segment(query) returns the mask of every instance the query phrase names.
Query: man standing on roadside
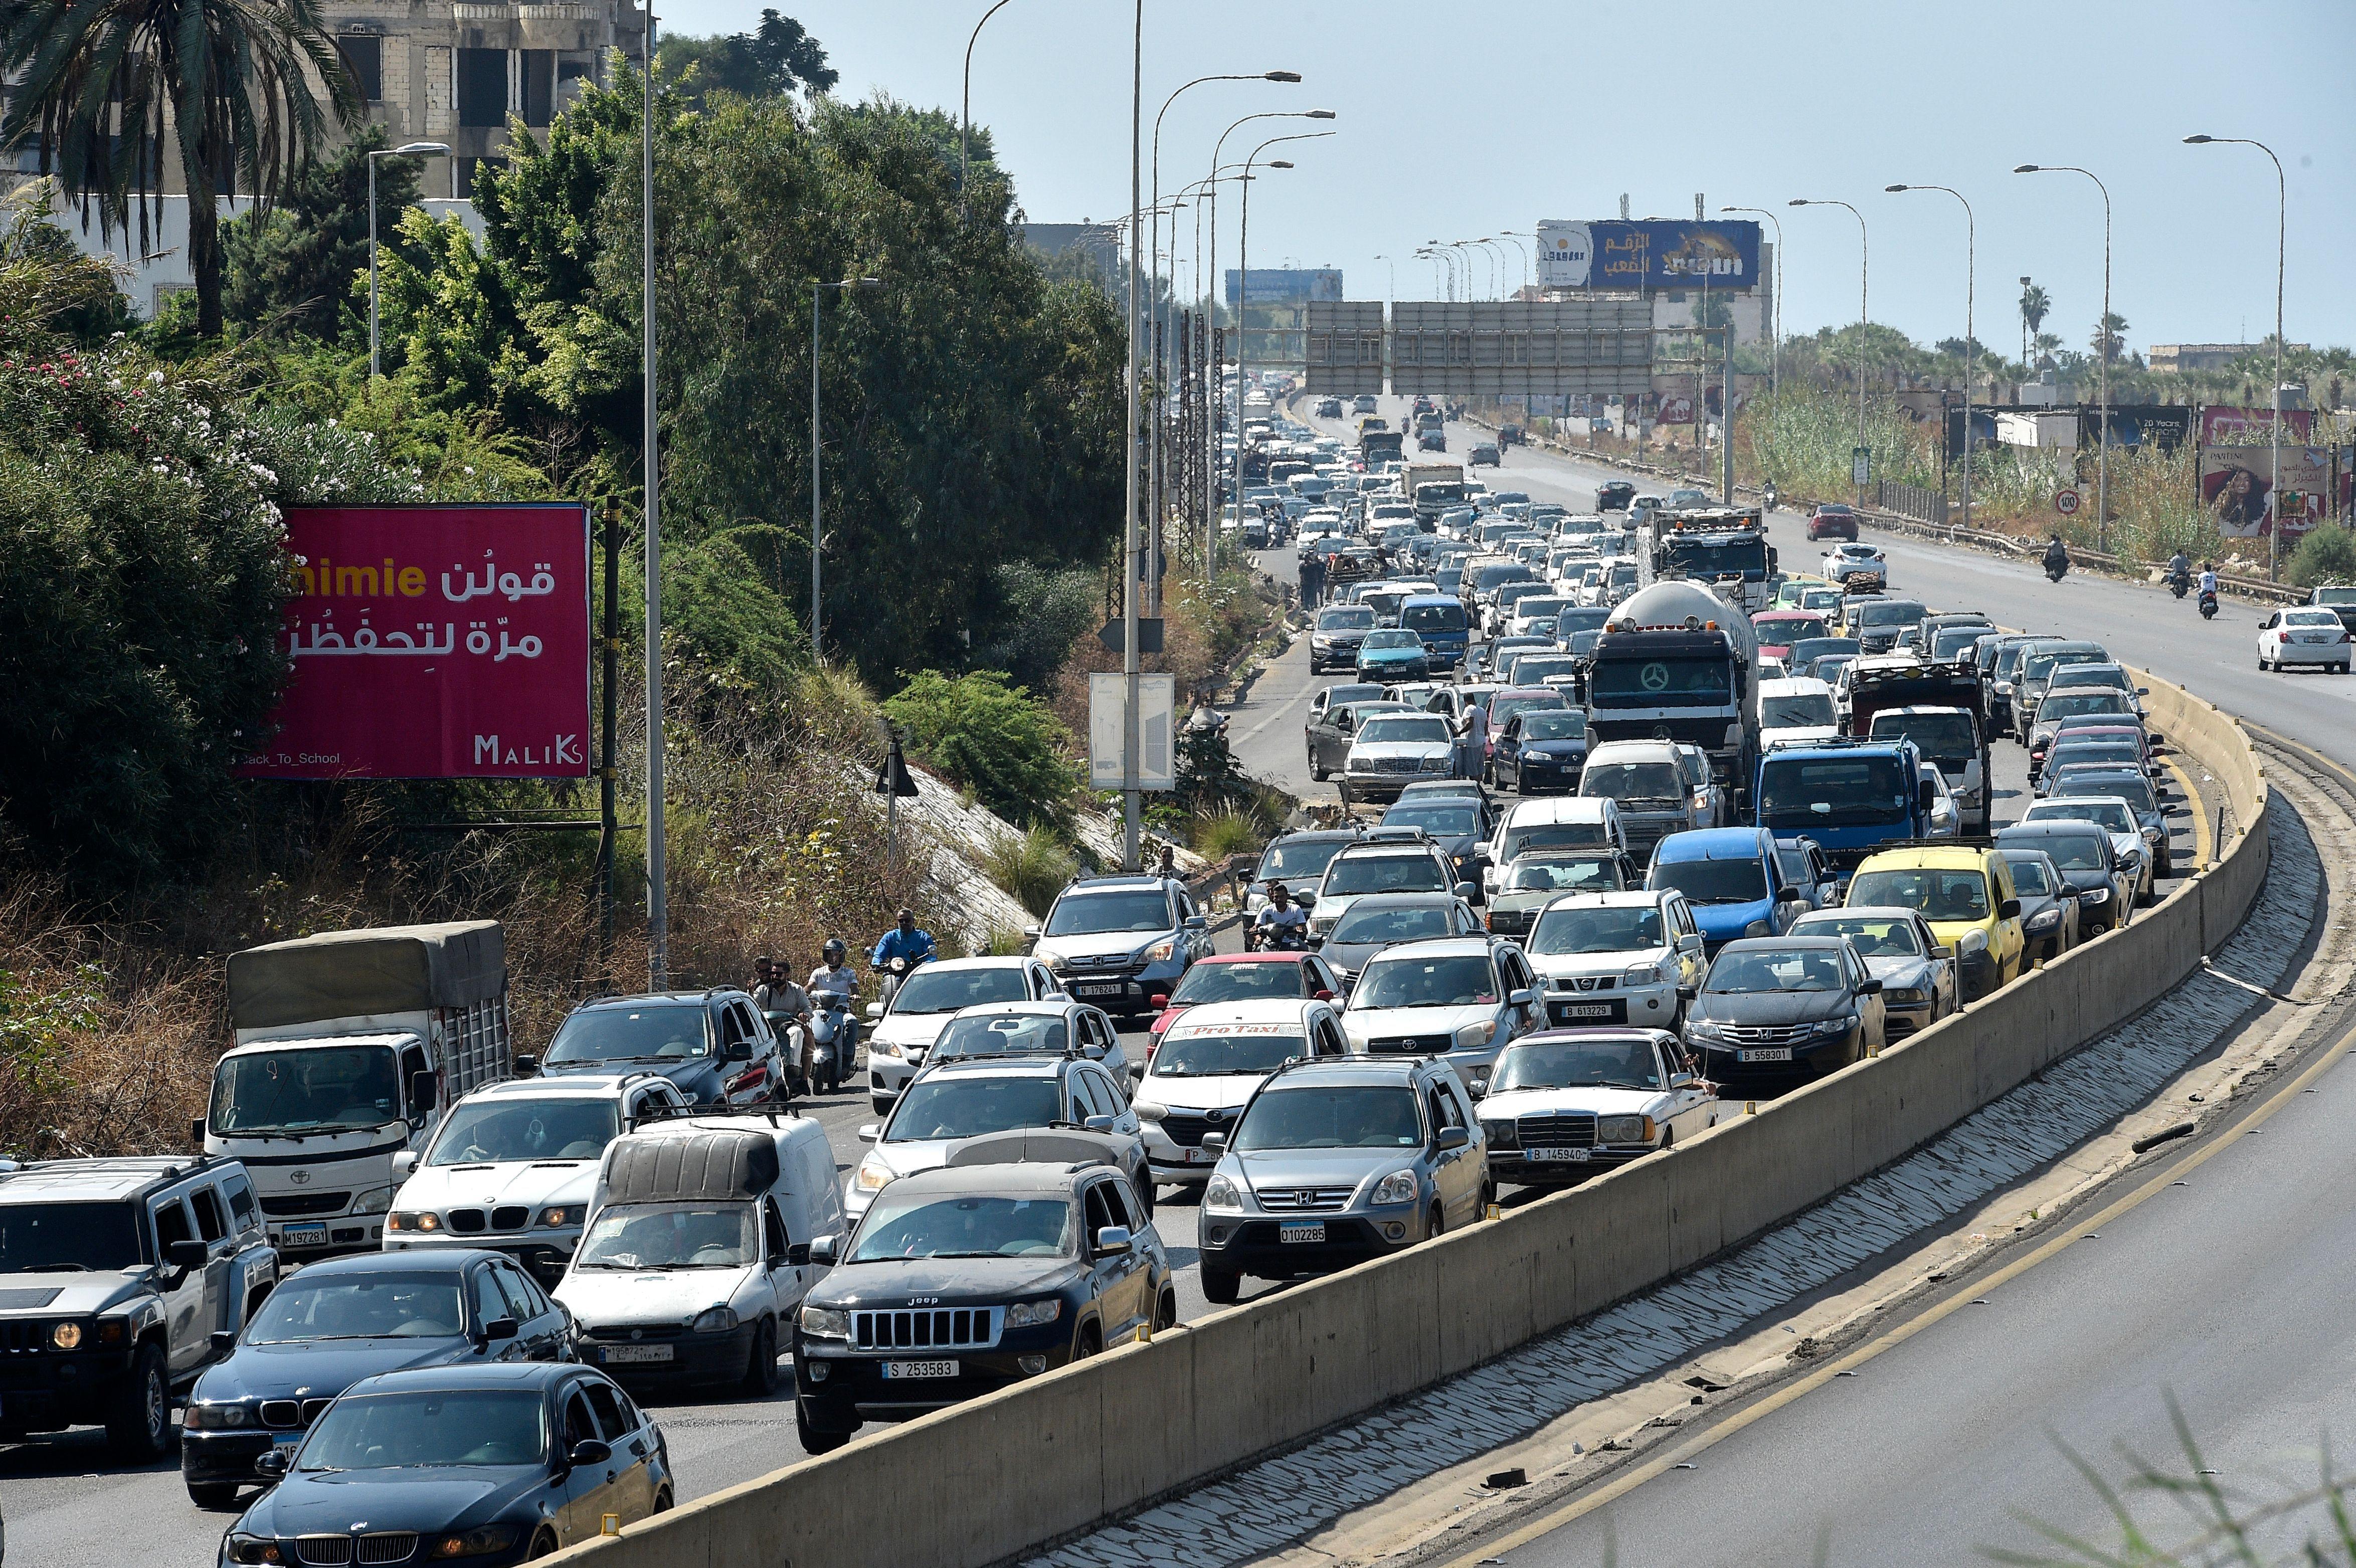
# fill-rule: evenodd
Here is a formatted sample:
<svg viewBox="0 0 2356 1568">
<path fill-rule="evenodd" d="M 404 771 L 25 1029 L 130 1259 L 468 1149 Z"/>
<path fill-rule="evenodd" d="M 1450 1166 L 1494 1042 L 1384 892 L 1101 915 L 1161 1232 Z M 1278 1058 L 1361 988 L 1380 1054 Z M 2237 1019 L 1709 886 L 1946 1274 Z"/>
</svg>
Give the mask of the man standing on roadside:
<svg viewBox="0 0 2356 1568">
<path fill-rule="evenodd" d="M 1304 610 L 1314 611 L 1321 603 L 1325 571 L 1323 557 L 1313 549 L 1301 553 L 1299 570 L 1301 604 Z"/>
</svg>

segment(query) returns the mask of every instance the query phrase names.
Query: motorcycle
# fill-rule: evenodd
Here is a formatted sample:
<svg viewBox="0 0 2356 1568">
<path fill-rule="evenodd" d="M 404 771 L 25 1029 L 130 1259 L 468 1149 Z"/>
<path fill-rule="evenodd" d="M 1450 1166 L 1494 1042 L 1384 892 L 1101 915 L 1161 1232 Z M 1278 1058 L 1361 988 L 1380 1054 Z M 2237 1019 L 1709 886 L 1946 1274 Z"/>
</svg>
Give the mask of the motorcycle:
<svg viewBox="0 0 2356 1568">
<path fill-rule="evenodd" d="M 2168 580 L 2174 597 L 2179 601 L 2185 598 L 2190 587 L 2190 578 L 2189 573 L 2177 573 Z"/>
<path fill-rule="evenodd" d="M 2045 574 L 2051 582 L 2059 583 L 2066 574 L 2069 569 L 2067 561 L 2059 558 L 2046 560 L 2044 567 Z"/>
<path fill-rule="evenodd" d="M 778 1010 L 765 1010 L 764 1014 L 778 1044 L 781 1061 L 781 1076 L 772 1099 L 786 1100 L 796 1094 L 815 1092 L 802 1078 L 800 1064 L 806 1035 L 805 1026 L 796 1015 Z M 814 1061 L 813 1076 L 817 1076 L 818 1070 Z"/>
<path fill-rule="evenodd" d="M 811 1028 L 812 1046 L 812 1077 L 821 1087 L 818 1092 L 830 1093 L 838 1090 L 855 1064 L 856 1039 L 847 1006 L 838 997 L 828 995 L 813 998 L 814 1013 Z"/>
<path fill-rule="evenodd" d="M 2217 594 L 2212 591 L 2203 590 L 2199 597 L 2198 603 L 2199 612 L 2204 620 L 2212 619 L 2217 613 L 2218 607 Z"/>
<path fill-rule="evenodd" d="M 1778 492 L 1772 484 L 1764 487 L 1762 494 L 1763 507 L 1769 511 L 1776 510 L 1778 504 Z"/>
</svg>

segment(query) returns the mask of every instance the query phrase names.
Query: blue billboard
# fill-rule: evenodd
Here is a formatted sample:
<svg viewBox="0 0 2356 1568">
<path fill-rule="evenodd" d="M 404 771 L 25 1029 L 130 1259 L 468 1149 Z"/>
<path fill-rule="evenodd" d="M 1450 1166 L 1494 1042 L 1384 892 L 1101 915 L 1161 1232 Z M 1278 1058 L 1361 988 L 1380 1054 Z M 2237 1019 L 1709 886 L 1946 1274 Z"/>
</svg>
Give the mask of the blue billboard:
<svg viewBox="0 0 2356 1568">
<path fill-rule="evenodd" d="M 1709 287 L 1740 291 L 1759 286 L 1762 229 L 1753 221 L 1623 220 L 1568 221 L 1545 220 L 1535 230 L 1539 245 L 1539 282 L 1547 286 L 1645 291 Z"/>
<path fill-rule="evenodd" d="M 1313 303 L 1339 303 L 1344 299 L 1342 272 L 1338 269 L 1253 269 L 1249 271 L 1249 296 L 1252 303 L 1274 304 Z M 1237 306 L 1241 275 L 1237 269 L 1226 269 L 1226 302 L 1230 310 Z"/>
</svg>

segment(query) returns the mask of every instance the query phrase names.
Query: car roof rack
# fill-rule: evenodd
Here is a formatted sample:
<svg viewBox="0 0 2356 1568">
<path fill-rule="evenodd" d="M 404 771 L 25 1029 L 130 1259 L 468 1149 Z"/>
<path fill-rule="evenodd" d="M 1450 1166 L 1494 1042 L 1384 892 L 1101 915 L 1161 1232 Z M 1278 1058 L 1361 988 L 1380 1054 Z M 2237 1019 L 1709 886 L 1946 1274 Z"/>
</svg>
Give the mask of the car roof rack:
<svg viewBox="0 0 2356 1568">
<path fill-rule="evenodd" d="M 1960 835 L 1947 837 L 1918 837 L 1887 840 L 1874 845 L 1866 850 L 1869 855 L 1894 849 L 1927 849 L 1958 848 L 1985 849 L 1996 847 L 1993 835 Z"/>
<path fill-rule="evenodd" d="M 803 1119 L 800 1111 L 789 1101 L 781 1104 L 739 1105 L 725 1104 L 715 1105 L 652 1105 L 646 1107 L 639 1118 L 641 1126 L 652 1122 L 708 1117 L 764 1117 L 773 1125 L 779 1125 L 780 1118 L 798 1121 Z"/>
</svg>

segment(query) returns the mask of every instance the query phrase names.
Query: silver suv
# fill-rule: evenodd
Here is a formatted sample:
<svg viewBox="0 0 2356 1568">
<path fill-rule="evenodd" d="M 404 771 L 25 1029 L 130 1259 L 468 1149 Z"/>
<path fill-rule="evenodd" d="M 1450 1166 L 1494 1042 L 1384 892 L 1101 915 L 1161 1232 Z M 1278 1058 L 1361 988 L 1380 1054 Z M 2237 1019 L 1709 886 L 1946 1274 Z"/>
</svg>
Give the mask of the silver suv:
<svg viewBox="0 0 2356 1568">
<path fill-rule="evenodd" d="M 11 1435 L 102 1423 L 117 1456 L 144 1463 L 162 1457 L 176 1443 L 171 1403 L 230 1344 L 278 1280 L 280 1260 L 265 1236 L 251 1182 L 240 1161 L 166 1157 L 55 1160 L 18 1166 L 0 1160 L 0 1399 Z"/>
<path fill-rule="evenodd" d="M 1171 994 L 1194 963 L 1215 951 L 1207 920 L 1197 910 L 1183 880 L 1143 875 L 1118 875 L 1076 880 L 1058 894 L 1043 925 L 1026 929 L 1033 951 L 1068 996 L 1117 1015 L 1150 1011 L 1152 996 Z"/>
<path fill-rule="evenodd" d="M 1288 1280 L 1329 1273 L 1398 1251 L 1479 1218 L 1494 1193 L 1483 1138 L 1468 1091 L 1446 1061 L 1428 1060 L 1313 1059 L 1291 1062 L 1269 1075 L 1248 1103 L 1230 1135 L 1210 1132 L 1202 1142 L 1219 1159 L 1205 1191 L 1198 1224 L 1202 1287 L 1215 1305 L 1237 1301 L 1243 1275 Z"/>
</svg>

